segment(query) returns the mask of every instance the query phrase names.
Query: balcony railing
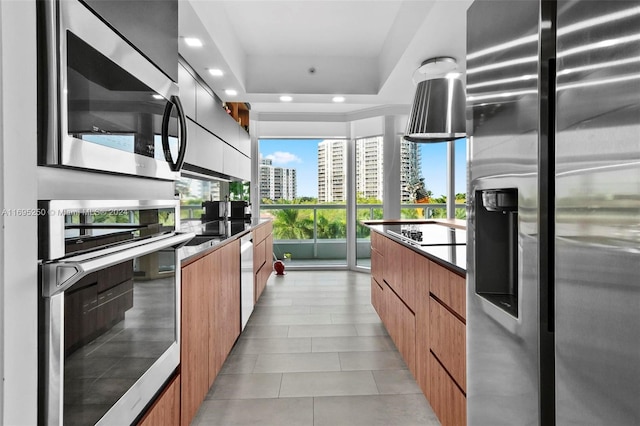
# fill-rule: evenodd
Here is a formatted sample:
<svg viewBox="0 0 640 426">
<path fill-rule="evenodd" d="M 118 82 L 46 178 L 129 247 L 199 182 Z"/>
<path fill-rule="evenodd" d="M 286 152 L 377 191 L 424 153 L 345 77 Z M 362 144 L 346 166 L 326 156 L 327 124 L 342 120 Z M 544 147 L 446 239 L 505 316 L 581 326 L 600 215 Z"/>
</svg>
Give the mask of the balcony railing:
<svg viewBox="0 0 640 426">
<path fill-rule="evenodd" d="M 295 261 L 313 261 L 318 264 L 324 262 L 334 264 L 339 261 L 346 265 L 347 237 L 346 204 L 264 204 L 260 206 L 261 216 L 273 218 L 274 234 L 274 252 L 279 259 L 285 258 L 284 254 Z M 370 234 L 368 228 L 360 224 L 361 220 L 383 219 L 383 204 L 358 204 L 357 209 L 356 238 L 356 256 L 358 263 L 370 257 Z M 446 203 L 437 204 L 402 204 L 402 218 L 426 219 L 446 216 Z M 456 205 L 457 216 L 463 218 L 466 211 L 466 205 L 460 203 Z"/>
</svg>

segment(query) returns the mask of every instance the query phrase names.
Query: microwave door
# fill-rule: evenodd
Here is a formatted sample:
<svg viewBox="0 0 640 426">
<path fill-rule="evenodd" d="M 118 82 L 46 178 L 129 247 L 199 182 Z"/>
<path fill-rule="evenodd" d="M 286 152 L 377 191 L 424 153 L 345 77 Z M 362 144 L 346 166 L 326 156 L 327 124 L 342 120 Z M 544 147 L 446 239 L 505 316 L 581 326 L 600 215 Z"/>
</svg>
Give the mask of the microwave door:
<svg viewBox="0 0 640 426">
<path fill-rule="evenodd" d="M 96 276 L 119 276 L 123 269 L 131 271 L 134 265 L 142 259 L 170 250 L 173 266 L 178 264 L 176 249 L 194 237 L 193 232 L 153 238 L 127 245 L 119 250 L 103 250 L 43 264 L 41 268 L 44 322 L 43 349 L 44 385 L 43 415 L 45 424 L 62 425 L 65 418 L 74 415 L 65 411 L 72 408 L 69 400 L 77 390 L 65 388 L 66 372 L 75 371 L 78 361 L 74 355 L 68 356 L 69 352 L 77 346 L 77 353 L 95 352 L 104 346 L 105 336 L 88 335 L 81 338 L 94 342 L 101 341 L 100 345 L 89 343 L 75 343 L 66 340 L 69 335 L 82 336 L 88 327 L 86 321 L 76 324 L 68 314 L 67 304 L 95 304 L 81 309 L 100 313 L 101 296 L 91 299 L 83 295 L 93 286 L 85 286 L 83 280 L 89 282 Z M 179 327 L 162 345 L 163 352 L 149 370 L 134 384 L 126 384 L 130 388 L 108 410 L 105 418 L 112 424 L 128 424 L 139 411 L 137 405 L 142 398 L 148 401 L 166 377 L 162 374 L 173 371 L 179 361 Z M 155 295 L 168 293 L 168 300 L 179 300 L 179 275 L 174 272 L 163 278 L 155 278 L 140 282 L 141 289 L 135 290 L 137 279 L 132 275 L 133 283 L 129 281 L 103 292 L 108 295 L 120 291 L 149 291 L 149 284 L 158 289 Z M 139 292 L 131 308 L 145 298 Z M 154 306 L 145 309 L 158 310 L 162 305 L 154 302 Z M 173 276 L 177 283 L 171 287 L 169 275 Z M 75 382 L 82 381 L 84 376 L 74 375 Z M 84 286 L 72 292 L 76 284 Z M 130 391 L 136 397 L 125 397 Z M 175 306 L 169 312 L 177 312 Z M 103 285 L 98 277 L 98 286 Z M 97 322 L 101 321 L 98 313 Z M 66 365 L 69 360 L 72 365 Z M 172 323 L 176 321 L 168 318 Z"/>
</svg>

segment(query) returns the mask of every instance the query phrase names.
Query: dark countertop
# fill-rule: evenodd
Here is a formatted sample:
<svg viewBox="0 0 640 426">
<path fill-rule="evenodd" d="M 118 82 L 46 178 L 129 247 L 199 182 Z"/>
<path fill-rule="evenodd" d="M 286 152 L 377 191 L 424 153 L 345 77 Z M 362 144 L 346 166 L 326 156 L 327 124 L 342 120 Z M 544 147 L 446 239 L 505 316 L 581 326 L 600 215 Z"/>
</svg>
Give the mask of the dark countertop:
<svg viewBox="0 0 640 426">
<path fill-rule="evenodd" d="M 386 221 L 367 221 L 362 223 L 373 231 L 391 239 L 443 266 L 462 277 L 466 276 L 466 230 L 462 221 L 408 221 L 397 220 L 393 221 Z M 422 232 L 422 241 L 413 241 L 402 234 L 408 234 L 418 232 Z"/>
<path fill-rule="evenodd" d="M 181 224 L 181 232 L 194 232 L 196 235 L 192 241 L 178 250 L 182 267 L 187 265 L 228 243 L 240 238 L 248 233 L 252 230 L 270 221 L 270 219 L 256 218 L 247 223 L 243 221 L 217 221 L 204 224 L 197 220 L 185 221 Z"/>
</svg>

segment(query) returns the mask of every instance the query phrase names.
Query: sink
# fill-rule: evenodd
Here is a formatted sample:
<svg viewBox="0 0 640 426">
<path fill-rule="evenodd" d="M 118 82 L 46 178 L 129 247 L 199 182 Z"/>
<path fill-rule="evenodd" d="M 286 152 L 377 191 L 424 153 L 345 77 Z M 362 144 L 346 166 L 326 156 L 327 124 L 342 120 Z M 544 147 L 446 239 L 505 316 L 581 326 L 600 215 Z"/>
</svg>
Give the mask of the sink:
<svg viewBox="0 0 640 426">
<path fill-rule="evenodd" d="M 213 245 L 213 243 L 220 241 L 220 237 L 218 236 L 202 235 L 197 235 L 191 240 L 187 243 L 186 242 L 185 246 L 197 246 L 208 242 L 212 244 L 209 245 Z"/>
</svg>

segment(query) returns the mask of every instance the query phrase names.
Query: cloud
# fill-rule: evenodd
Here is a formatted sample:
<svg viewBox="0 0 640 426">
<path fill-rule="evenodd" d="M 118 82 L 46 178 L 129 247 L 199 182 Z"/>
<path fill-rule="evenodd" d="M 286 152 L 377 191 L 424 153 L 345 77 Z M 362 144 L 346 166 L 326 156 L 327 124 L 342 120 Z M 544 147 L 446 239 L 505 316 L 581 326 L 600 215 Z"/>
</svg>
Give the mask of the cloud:
<svg viewBox="0 0 640 426">
<path fill-rule="evenodd" d="M 287 152 L 277 151 L 272 154 L 267 155 L 265 158 L 272 160 L 273 164 L 286 164 L 294 162 L 301 163 L 303 162 L 299 157 L 294 154 Z"/>
</svg>

